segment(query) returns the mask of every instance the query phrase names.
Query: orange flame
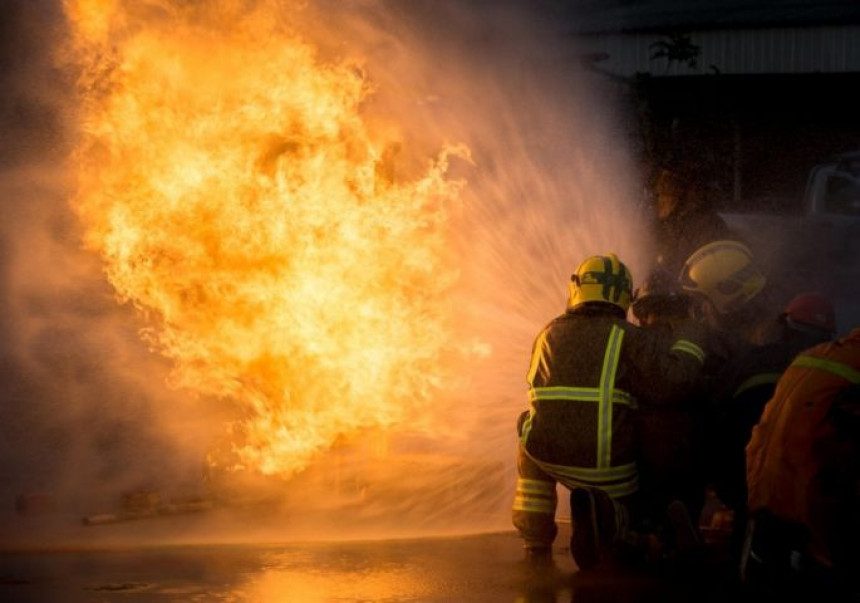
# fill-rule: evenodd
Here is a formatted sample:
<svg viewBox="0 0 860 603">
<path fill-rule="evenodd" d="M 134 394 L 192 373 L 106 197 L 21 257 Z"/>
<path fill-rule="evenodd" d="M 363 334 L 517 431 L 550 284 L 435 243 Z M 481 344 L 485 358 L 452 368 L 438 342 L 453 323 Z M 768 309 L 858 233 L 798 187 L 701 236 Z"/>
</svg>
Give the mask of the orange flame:
<svg viewBox="0 0 860 603">
<path fill-rule="evenodd" d="M 446 177 L 448 150 L 442 152 L 416 179 L 395 183 L 385 156 L 396 148 L 392 139 L 381 144 L 360 111 L 371 90 L 360 69 L 346 61 L 326 64 L 267 4 L 245 13 L 240 2 L 173 3 L 112 0 L 65 0 L 76 59 L 81 62 L 81 138 L 75 158 L 79 184 L 73 206 L 85 229 L 85 244 L 103 257 L 107 276 L 123 302 L 132 302 L 149 321 L 144 336 L 153 348 L 174 361 L 173 384 L 203 395 L 235 400 L 244 411 L 237 457 L 243 466 L 268 474 L 291 475 L 342 435 L 398 423 L 426 403 L 445 382 L 441 356 L 452 330 L 447 294 L 458 276 L 446 257 L 446 229 L 463 183 Z"/>
</svg>

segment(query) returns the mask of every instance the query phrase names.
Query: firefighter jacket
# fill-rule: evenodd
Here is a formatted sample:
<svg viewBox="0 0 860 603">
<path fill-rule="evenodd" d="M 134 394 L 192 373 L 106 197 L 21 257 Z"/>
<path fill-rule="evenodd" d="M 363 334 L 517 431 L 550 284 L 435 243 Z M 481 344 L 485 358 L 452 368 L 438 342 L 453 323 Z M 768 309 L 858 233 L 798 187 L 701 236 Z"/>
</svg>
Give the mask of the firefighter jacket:
<svg viewBox="0 0 860 603">
<path fill-rule="evenodd" d="M 585 304 L 566 312 L 549 323 L 535 340 L 528 377 L 530 408 L 519 435 L 523 452 L 544 471 L 568 487 L 587 486 L 600 488 L 614 498 L 626 497 L 639 487 L 636 459 L 638 443 L 634 413 L 641 397 L 655 404 L 669 404 L 682 401 L 698 383 L 705 355 L 695 335 L 688 338 L 681 333 L 699 331 L 693 323 L 681 328 L 674 342 L 629 323 L 614 307 L 602 304 Z"/>
<path fill-rule="evenodd" d="M 714 423 L 713 451 L 714 459 L 712 476 L 718 495 L 722 501 L 736 510 L 746 504 L 745 450 L 753 428 L 760 420 L 765 405 L 772 397 L 779 379 L 784 371 L 801 351 L 828 340 L 829 334 L 807 334 L 785 328 L 778 340 L 768 344 L 754 346 L 739 354 L 726 372 L 720 379 L 720 393 L 716 402 Z"/>
<path fill-rule="evenodd" d="M 755 427 L 746 450 L 749 513 L 765 511 L 782 520 L 805 526 L 809 530 L 813 547 L 826 558 L 843 535 L 852 531 L 848 524 L 856 523 L 858 478 L 857 469 L 858 445 L 856 427 L 860 403 L 857 393 L 860 382 L 860 329 L 855 329 L 847 337 L 835 342 L 816 345 L 800 353 L 780 378 L 773 397 L 766 405 L 760 421 Z M 846 431 L 846 425 L 854 425 L 853 429 Z"/>
</svg>

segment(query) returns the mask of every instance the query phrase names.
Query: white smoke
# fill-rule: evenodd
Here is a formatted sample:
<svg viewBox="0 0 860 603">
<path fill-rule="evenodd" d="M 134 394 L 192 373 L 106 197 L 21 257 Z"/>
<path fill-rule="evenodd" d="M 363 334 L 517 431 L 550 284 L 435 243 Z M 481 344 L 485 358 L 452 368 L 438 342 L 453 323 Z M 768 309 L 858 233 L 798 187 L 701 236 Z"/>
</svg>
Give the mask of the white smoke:
<svg viewBox="0 0 860 603">
<path fill-rule="evenodd" d="M 368 121 L 400 124 L 396 169 L 406 176 L 446 144 L 465 144 L 473 160 L 454 162 L 451 175 L 467 180 L 462 211 L 451 239 L 462 276 L 452 300 L 461 340 L 452 343 L 452 369 L 459 391 L 395 436 L 393 446 L 450 460 L 432 468 L 417 461 L 409 481 L 390 496 L 365 496 L 363 514 L 395 524 L 421 516 L 434 526 L 457 523 L 452 515 L 466 504 L 481 510 L 463 529 L 496 529 L 507 525 L 515 472 L 516 416 L 526 408 L 524 380 L 533 337 L 544 324 L 564 309 L 569 275 L 586 256 L 614 250 L 638 275 L 647 265 L 645 229 L 636 204 L 638 174 L 620 118 L 617 96 L 605 81 L 583 69 L 558 2 L 418 2 L 359 0 L 349 2 L 311 1 L 301 15 L 285 15 L 327 57 L 357 60 L 376 89 L 363 110 Z M 230 409 L 167 386 L 168 363 L 148 350 L 136 332 L 145 325 L 132 309 L 115 303 L 97 260 L 80 249 L 78 231 L 67 204 L 73 189 L 66 168 L 74 132 L 66 130 L 64 117 L 74 105 L 73 74 L 57 70 L 53 54 L 63 26 L 58 3 L 39 2 L 26 9 L 6 9 L 20 26 L 32 28 L 34 42 L 4 40 L 4 55 L 19 56 L 3 76 L 14 92 L 4 106 L 3 128 L 33 142 L 4 151 L 0 188 L 3 194 L 2 240 L 3 352 L 0 503 L 8 506 L 19 492 L 49 491 L 75 512 L 105 504 L 115 492 L 145 488 L 194 488 L 207 444 L 218 435 Z M 36 103 L 45 112 L 16 124 L 14 106 Z M 328 466 L 352 466 L 364 460 L 326 459 Z"/>
</svg>

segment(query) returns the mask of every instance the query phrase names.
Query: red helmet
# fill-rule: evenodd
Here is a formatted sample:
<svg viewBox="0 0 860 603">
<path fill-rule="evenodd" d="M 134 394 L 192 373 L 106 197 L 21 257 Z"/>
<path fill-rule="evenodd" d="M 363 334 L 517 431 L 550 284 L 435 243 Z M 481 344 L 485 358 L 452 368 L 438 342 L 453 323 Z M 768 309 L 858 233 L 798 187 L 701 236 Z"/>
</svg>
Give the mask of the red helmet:
<svg viewBox="0 0 860 603">
<path fill-rule="evenodd" d="M 836 331 L 835 309 L 831 301 L 822 295 L 815 293 L 802 293 L 795 296 L 787 305 L 782 315 L 790 327 L 794 323 L 809 326 L 832 333 Z"/>
</svg>

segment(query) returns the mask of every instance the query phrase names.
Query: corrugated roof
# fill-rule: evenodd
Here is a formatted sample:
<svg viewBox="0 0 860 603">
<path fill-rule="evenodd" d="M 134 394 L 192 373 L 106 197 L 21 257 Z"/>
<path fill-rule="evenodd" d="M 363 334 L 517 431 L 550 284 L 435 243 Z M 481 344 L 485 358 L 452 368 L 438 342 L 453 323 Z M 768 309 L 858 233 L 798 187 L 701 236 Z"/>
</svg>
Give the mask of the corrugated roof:
<svg viewBox="0 0 860 603">
<path fill-rule="evenodd" d="M 659 31 L 752 28 L 782 26 L 809 26 L 838 23 L 860 23 L 860 0 L 686 0 L 561 0 L 555 6 L 561 6 L 570 18 L 573 33 L 579 34 Z"/>
</svg>

